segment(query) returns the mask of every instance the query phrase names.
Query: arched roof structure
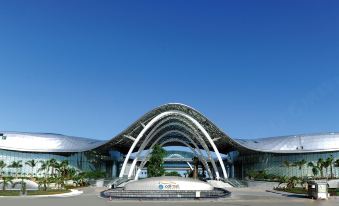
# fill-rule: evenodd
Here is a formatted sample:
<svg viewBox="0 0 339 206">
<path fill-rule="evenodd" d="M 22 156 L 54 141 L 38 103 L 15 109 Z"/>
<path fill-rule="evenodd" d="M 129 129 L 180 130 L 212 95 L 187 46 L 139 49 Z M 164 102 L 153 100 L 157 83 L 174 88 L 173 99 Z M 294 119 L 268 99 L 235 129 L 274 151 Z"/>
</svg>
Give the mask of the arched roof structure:
<svg viewBox="0 0 339 206">
<path fill-rule="evenodd" d="M 245 152 L 259 152 L 282 153 L 307 153 L 316 152 L 339 151 L 339 133 L 324 133 L 314 134 L 294 135 L 254 139 L 233 139 L 225 133 L 206 117 L 196 110 L 184 104 L 172 103 L 163 105 L 152 110 L 144 115 L 119 134 L 107 141 L 103 141 L 91 139 L 57 134 L 45 133 L 11 132 L 0 132 L 0 149 L 33 152 L 81 152 L 96 149 L 106 151 L 115 149 L 127 154 L 135 139 L 145 126 L 156 116 L 165 112 L 174 111 L 178 111 L 191 117 L 199 123 L 206 131 L 212 139 L 220 152 L 225 153 L 234 150 L 239 150 Z M 199 129 L 192 127 L 190 122 L 174 114 L 163 120 L 161 124 L 154 125 L 144 134 L 147 135 L 155 126 L 159 125 L 157 135 L 158 136 L 168 131 L 176 130 L 192 135 L 194 132 L 201 136 L 206 141 L 207 140 Z M 183 136 L 173 132 L 172 135 L 168 135 L 165 139 Z M 172 146 L 177 145 L 177 142 L 169 142 L 165 146 Z M 136 143 L 135 149 L 139 149 L 143 141 Z M 207 144 L 208 149 L 213 150 L 211 145 Z M 202 145 L 198 144 L 201 149 L 204 149 Z M 147 145 L 144 149 L 148 149 Z"/>
<path fill-rule="evenodd" d="M 291 135 L 274 137 L 251 139 L 234 139 L 229 136 L 215 125 L 215 124 L 202 114 L 193 108 L 183 104 L 177 103 L 169 103 L 156 108 L 147 113 L 140 118 L 119 134 L 103 145 L 102 148 L 115 148 L 125 153 L 133 143 L 133 138 L 137 136 L 143 128 L 151 119 L 160 114 L 167 111 L 180 111 L 191 116 L 203 126 L 209 134 L 217 146 L 219 151 L 226 153 L 235 150 L 239 150 L 245 152 L 258 152 L 281 153 L 305 153 L 320 152 L 335 151 L 339 150 L 339 133 L 334 132 L 330 133 L 305 134 L 299 135 Z M 173 143 L 171 144 L 167 144 L 167 146 L 173 146 L 178 144 Z M 143 143 L 141 142 L 136 146 L 138 147 Z M 174 126 L 168 129 L 173 129 L 176 127 Z M 212 149 L 210 145 L 208 149 Z"/>
<path fill-rule="evenodd" d="M 156 116 L 165 112 L 174 111 L 180 112 L 188 115 L 196 120 L 206 130 L 220 150 L 230 150 L 232 147 L 237 145 L 237 142 L 232 140 L 232 139 L 218 128 L 209 120 L 206 117 L 196 110 L 186 105 L 177 103 L 169 103 L 156 108 L 147 113 L 133 123 L 126 129 L 102 146 L 104 147 L 115 148 L 119 150 L 124 152 L 128 151 L 130 147 L 133 143 L 136 136 L 143 130 L 144 126 L 152 120 Z M 189 122 L 184 120 L 185 121 L 178 121 L 180 117 L 174 114 L 169 117 L 167 121 L 162 122 L 163 127 L 164 126 L 171 124 L 173 125 L 163 129 L 161 132 L 165 132 L 169 130 L 179 129 L 178 130 L 182 131 L 183 127 L 189 126 Z M 178 145 L 175 143 L 170 143 L 165 146 L 173 146 Z M 142 142 L 139 142 L 136 147 L 137 148 L 141 147 Z M 209 145 L 208 148 L 213 149 L 211 145 Z M 148 150 L 148 147 L 144 148 Z M 201 135 L 203 134 L 198 131 Z"/>
</svg>

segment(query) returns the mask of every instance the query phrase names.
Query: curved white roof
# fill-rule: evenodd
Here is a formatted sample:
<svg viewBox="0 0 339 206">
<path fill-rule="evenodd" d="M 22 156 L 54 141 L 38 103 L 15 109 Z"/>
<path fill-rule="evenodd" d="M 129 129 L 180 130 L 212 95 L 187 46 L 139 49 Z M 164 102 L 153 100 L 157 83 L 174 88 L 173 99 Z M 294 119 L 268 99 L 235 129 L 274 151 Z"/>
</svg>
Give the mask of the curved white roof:
<svg viewBox="0 0 339 206">
<path fill-rule="evenodd" d="M 97 148 L 106 151 L 113 148 L 126 153 L 133 143 L 133 137 L 137 136 L 146 124 L 159 114 L 168 111 L 180 111 L 192 117 L 201 124 L 211 137 L 221 153 L 226 153 L 233 150 L 266 152 L 279 153 L 305 153 L 314 152 L 339 151 L 339 133 L 327 133 L 313 134 L 295 135 L 254 139 L 233 139 L 226 134 L 203 115 L 196 110 L 186 105 L 175 103 L 172 103 L 163 105 L 152 110 L 144 115 L 119 134 L 108 141 L 103 141 L 85 138 L 68 136 L 59 134 L 41 133 L 9 132 L 0 132 L 5 138 L 0 138 L 0 149 L 36 152 L 79 152 L 86 151 Z M 182 126 L 172 126 L 165 129 L 168 130 L 177 130 L 182 129 Z M 176 145 L 176 143 L 165 144 L 167 146 Z M 174 132 L 171 136 L 179 135 Z M 136 148 L 140 147 L 139 142 Z"/>
<path fill-rule="evenodd" d="M 243 146 L 251 150 L 266 152 L 285 153 L 299 153 L 314 152 L 335 151 L 339 150 L 339 133 L 318 133 L 316 134 L 310 134 L 294 135 L 274 137 L 263 138 L 255 139 L 236 139 L 236 141 Z"/>
<path fill-rule="evenodd" d="M 59 134 L 41 133 L 14 132 L 0 132 L 3 136 L 0 139 L 0 149 L 33 152 L 80 152 L 90 150 L 99 146 L 105 143 L 107 141 L 101 141 L 92 139 L 77 137 L 63 135 Z"/>
</svg>

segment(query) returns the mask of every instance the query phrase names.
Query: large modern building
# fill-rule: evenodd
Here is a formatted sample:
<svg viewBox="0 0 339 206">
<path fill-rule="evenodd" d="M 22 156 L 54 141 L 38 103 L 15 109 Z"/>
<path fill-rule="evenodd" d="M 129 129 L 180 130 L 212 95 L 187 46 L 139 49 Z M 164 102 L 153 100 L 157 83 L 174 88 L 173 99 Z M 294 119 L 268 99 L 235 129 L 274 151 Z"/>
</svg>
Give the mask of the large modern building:
<svg viewBox="0 0 339 206">
<path fill-rule="evenodd" d="M 97 170 L 104 171 L 107 177 L 125 177 L 137 179 L 144 176 L 145 167 L 151 150 L 155 144 L 159 144 L 164 147 L 171 146 L 183 146 L 187 149 L 183 153 L 171 151 L 168 164 L 176 164 L 186 169 L 192 155 L 198 157 L 208 177 L 215 179 L 232 177 L 243 178 L 251 171 L 265 171 L 272 174 L 294 176 L 298 175 L 311 176 L 311 169 L 306 166 L 300 169 L 296 167 L 290 168 L 284 167 L 284 162 L 294 162 L 302 160 L 311 161 L 316 161 L 320 158 L 326 159 L 331 156 L 335 159 L 339 159 L 339 133 L 329 133 L 285 136 L 256 139 L 232 139 L 203 115 L 193 108 L 182 104 L 173 103 L 163 105 L 148 112 L 115 137 L 105 141 L 47 133 L 0 132 L 0 160 L 4 160 L 8 166 L 12 161 L 20 161 L 25 162 L 32 159 L 39 160 L 45 160 L 53 158 L 57 160 L 68 160 L 73 167 L 85 171 Z M 32 174 L 41 175 L 38 170 L 39 165 L 33 169 L 23 164 L 21 174 Z M 14 173 L 13 168 L 7 167 L 3 170 L 4 175 Z M 334 174 L 339 177 L 339 168 L 333 168 Z"/>
</svg>

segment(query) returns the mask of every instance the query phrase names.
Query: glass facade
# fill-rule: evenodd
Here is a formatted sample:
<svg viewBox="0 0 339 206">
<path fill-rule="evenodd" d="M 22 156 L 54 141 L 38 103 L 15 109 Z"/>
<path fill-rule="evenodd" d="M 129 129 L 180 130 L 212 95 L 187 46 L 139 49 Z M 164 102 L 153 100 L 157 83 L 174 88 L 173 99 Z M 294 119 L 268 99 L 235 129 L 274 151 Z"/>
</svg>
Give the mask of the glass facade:
<svg viewBox="0 0 339 206">
<path fill-rule="evenodd" d="M 241 154 L 236 158 L 234 162 L 235 170 L 235 176 L 239 178 L 245 178 L 250 171 L 264 171 L 268 174 L 272 174 L 282 176 L 284 175 L 289 176 L 313 176 L 312 168 L 306 165 L 310 162 L 317 162 L 320 157 L 325 160 L 332 155 L 334 160 L 339 159 L 339 151 L 335 151 L 333 152 L 311 153 L 285 154 L 279 153 L 265 153 L 245 154 Z M 298 166 L 293 166 L 296 161 L 306 160 L 306 163 L 300 170 Z M 339 168 L 333 166 L 333 175 L 339 178 Z M 330 175 L 330 167 L 323 169 L 325 177 Z M 285 161 L 290 162 L 290 167 L 286 166 Z"/>
<path fill-rule="evenodd" d="M 52 158 L 58 161 L 68 160 L 70 166 L 79 170 L 84 171 L 98 170 L 105 171 L 105 164 L 99 164 L 95 166 L 89 158 L 88 159 L 89 155 L 83 152 L 79 153 L 60 153 L 62 154 L 44 153 L 22 152 L 17 151 L 1 150 L 0 148 L 0 160 L 3 160 L 7 166 L 3 169 L 2 173 L 5 175 L 10 175 L 16 173 L 17 169 L 9 167 L 13 161 L 22 161 L 22 168 L 19 169 L 18 173 L 24 176 L 33 174 L 37 176 L 42 176 L 43 172 L 38 169 L 42 166 L 40 161 L 44 161 L 52 159 Z M 32 169 L 31 167 L 25 164 L 28 160 L 33 160 L 38 161 L 37 166 Z"/>
<path fill-rule="evenodd" d="M 3 150 L 0 149 L 0 160 L 3 160 L 7 166 L 1 171 L 3 175 L 13 175 L 17 172 L 23 176 L 29 176 L 33 174 L 36 176 L 43 176 L 43 171 L 38 171 L 41 165 L 40 161 L 44 161 L 52 159 L 56 159 L 58 161 L 68 160 L 71 167 L 73 167 L 82 171 L 91 171 L 98 170 L 106 173 L 106 177 L 115 177 L 118 175 L 123 157 L 122 153 L 115 151 L 110 151 L 108 156 L 98 158 L 99 155 L 94 151 L 74 153 L 42 153 L 26 152 Z M 326 159 L 331 156 L 335 159 L 339 159 L 339 151 L 333 151 L 335 152 L 312 153 L 287 154 L 277 153 L 266 153 L 242 154 L 234 151 L 232 156 L 234 168 L 231 164 L 225 162 L 227 165 L 227 171 L 230 177 L 245 178 L 250 171 L 264 171 L 268 174 L 292 176 L 313 176 L 312 169 L 306 165 L 310 162 L 317 162 L 319 158 Z M 183 162 L 171 162 L 169 158 L 178 158 L 179 156 L 183 158 L 192 158 L 193 153 L 176 151 L 174 152 L 169 152 L 165 165 L 166 169 L 171 170 L 171 168 L 175 168 L 175 170 L 186 170 L 188 167 L 187 163 Z M 14 161 L 19 161 L 22 160 L 22 165 L 23 167 L 18 170 L 8 166 Z M 306 163 L 300 170 L 298 166 L 292 166 L 296 161 L 306 160 Z M 32 168 L 24 163 L 33 159 L 38 162 L 36 167 Z M 332 169 L 334 177 L 339 177 L 339 167 L 334 167 L 333 165 Z M 330 176 L 330 167 L 323 169 L 324 176 Z M 142 172 L 146 173 L 144 175 L 141 173 L 140 177 L 147 176 L 146 169 L 145 167 Z M 289 162 L 291 166 L 287 167 L 284 162 Z"/>
</svg>

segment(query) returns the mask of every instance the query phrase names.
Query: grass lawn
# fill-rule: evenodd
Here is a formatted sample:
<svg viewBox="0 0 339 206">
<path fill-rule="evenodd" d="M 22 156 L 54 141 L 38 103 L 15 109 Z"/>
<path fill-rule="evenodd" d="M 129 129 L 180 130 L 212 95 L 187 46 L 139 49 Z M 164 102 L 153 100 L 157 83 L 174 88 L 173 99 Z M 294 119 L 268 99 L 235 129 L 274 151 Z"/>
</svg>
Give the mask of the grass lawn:
<svg viewBox="0 0 339 206">
<path fill-rule="evenodd" d="M 61 194 L 70 192 L 70 190 L 48 190 L 46 191 L 38 190 L 36 191 L 27 191 L 27 195 L 31 196 L 36 195 L 46 195 Z M 20 191 L 4 191 L 0 190 L 0 196 L 18 196 L 20 195 Z"/>
<path fill-rule="evenodd" d="M 70 192 L 70 190 L 50 190 L 44 191 L 38 190 L 36 191 L 29 191 L 28 190 L 27 195 L 46 195 L 61 194 Z"/>
<path fill-rule="evenodd" d="M 0 192 L 0 196 L 19 196 L 20 194 L 20 192 L 18 191 L 3 191 L 1 190 Z"/>
</svg>

